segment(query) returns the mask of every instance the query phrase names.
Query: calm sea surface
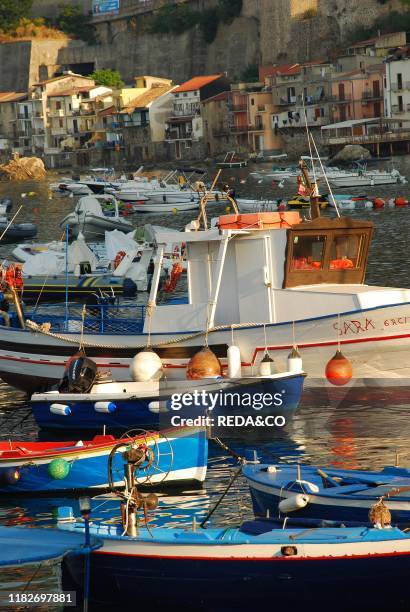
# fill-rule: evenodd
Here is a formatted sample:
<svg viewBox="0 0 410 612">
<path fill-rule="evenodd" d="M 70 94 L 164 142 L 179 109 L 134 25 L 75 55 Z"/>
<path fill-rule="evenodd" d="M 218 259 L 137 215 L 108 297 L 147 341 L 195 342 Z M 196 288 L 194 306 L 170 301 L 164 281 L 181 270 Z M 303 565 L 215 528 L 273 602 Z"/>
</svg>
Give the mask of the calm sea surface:
<svg viewBox="0 0 410 612">
<path fill-rule="evenodd" d="M 376 469 L 395 462 L 397 453 L 402 465 L 410 465 L 410 422 L 408 418 L 410 403 L 395 402 L 394 398 L 383 408 L 365 404 L 344 406 L 335 404 L 319 398 L 315 405 L 302 406 L 284 431 L 268 440 L 224 440 L 239 454 L 256 447 L 262 460 L 314 463 L 344 467 Z M 400 209 L 349 211 L 344 213 L 356 218 L 371 219 L 375 225 L 375 232 L 368 269 L 367 283 L 400 287 L 410 287 L 410 206 Z M 211 508 L 237 468 L 235 461 L 224 451 L 211 442 L 209 468 L 204 490 L 179 497 L 161 497 L 160 512 L 155 515 L 153 524 L 190 524 L 194 515 L 199 519 Z M 12 197 L 15 212 L 21 203 L 23 207 L 16 221 L 31 221 L 38 225 L 38 242 L 60 239 L 62 232 L 58 225 L 64 215 L 72 210 L 75 200 L 50 195 L 48 184 L 59 177 L 53 174 L 49 180 L 38 183 L 0 183 L 0 197 Z M 0 439 L 35 440 L 38 432 L 30 413 L 26 396 L 0 383 Z M 60 505 L 75 505 L 75 500 L 33 499 L 2 500 L 0 504 L 0 524 L 55 525 L 55 508 Z M 269 168 L 269 164 L 258 164 L 246 169 L 224 171 L 222 180 L 236 188 L 237 194 L 250 197 L 273 198 L 293 195 L 296 191 L 293 185 L 287 183 L 282 190 L 266 182 L 260 182 L 248 176 L 249 171 Z M 212 525 L 232 524 L 251 515 L 251 505 L 246 483 L 239 477 L 212 518 Z M 11 590 L 23 590 L 30 580 L 29 591 L 56 587 L 59 579 L 52 570 L 42 567 L 12 573 L 0 572 L 0 595 Z M 132 216 L 135 227 L 150 223 L 181 229 L 195 214 L 187 213 L 175 215 L 160 215 Z M 94 517 L 119 521 L 118 503 L 108 498 L 95 501 Z M 410 200 L 410 184 L 389 187 L 373 188 L 370 194 L 385 198 L 403 196 Z M 396 160 L 398 169 L 410 178 L 410 163 L 408 158 L 403 157 Z M 2 245 L 0 249 L 0 258 L 10 258 L 13 245 Z M 209 211 L 209 216 L 217 215 L 224 212 L 224 206 L 217 205 Z M 22 193 L 35 192 L 33 196 L 22 197 Z M 346 193 L 361 192 L 349 189 Z"/>
</svg>

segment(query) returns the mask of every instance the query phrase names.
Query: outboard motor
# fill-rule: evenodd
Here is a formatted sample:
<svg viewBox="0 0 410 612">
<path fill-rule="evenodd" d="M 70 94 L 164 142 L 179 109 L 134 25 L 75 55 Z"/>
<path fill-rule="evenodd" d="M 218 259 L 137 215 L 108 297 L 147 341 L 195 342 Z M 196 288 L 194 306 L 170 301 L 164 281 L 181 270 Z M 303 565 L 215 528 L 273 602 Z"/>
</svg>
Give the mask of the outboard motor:
<svg viewBox="0 0 410 612">
<path fill-rule="evenodd" d="M 126 298 L 134 297 L 136 297 L 135 296 L 137 292 L 137 286 L 135 282 L 132 279 L 128 278 L 124 278 L 123 285 L 123 297 L 128 297 Z"/>
<path fill-rule="evenodd" d="M 88 393 L 92 387 L 97 377 L 97 366 L 95 362 L 81 353 L 80 353 L 73 356 L 67 363 L 65 371 L 59 387 L 59 391 L 65 393 Z"/>
</svg>

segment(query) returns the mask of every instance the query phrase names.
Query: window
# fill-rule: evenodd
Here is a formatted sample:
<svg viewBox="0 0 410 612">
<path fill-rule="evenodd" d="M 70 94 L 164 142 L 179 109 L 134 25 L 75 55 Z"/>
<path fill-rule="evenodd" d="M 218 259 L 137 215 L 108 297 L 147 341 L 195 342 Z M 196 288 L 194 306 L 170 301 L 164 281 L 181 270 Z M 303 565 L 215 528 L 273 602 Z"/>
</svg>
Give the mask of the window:
<svg viewBox="0 0 410 612">
<path fill-rule="evenodd" d="M 297 235 L 293 239 L 293 246 L 292 269 L 297 270 L 312 271 L 314 270 L 323 269 L 323 259 L 326 237 L 323 235 L 303 236 Z"/>
<path fill-rule="evenodd" d="M 397 86 L 398 90 L 402 90 L 403 88 L 403 82 L 402 75 L 403 74 L 399 73 L 397 75 Z"/>
<path fill-rule="evenodd" d="M 331 246 L 330 270 L 336 270 L 354 268 L 359 267 L 361 246 L 364 237 L 360 234 L 344 234 L 335 236 Z"/>
<path fill-rule="evenodd" d="M 255 102 L 254 98 L 251 98 L 251 105 L 254 106 Z"/>
<path fill-rule="evenodd" d="M 398 111 L 401 112 L 404 110 L 403 97 L 401 95 L 397 97 L 398 105 Z"/>
</svg>

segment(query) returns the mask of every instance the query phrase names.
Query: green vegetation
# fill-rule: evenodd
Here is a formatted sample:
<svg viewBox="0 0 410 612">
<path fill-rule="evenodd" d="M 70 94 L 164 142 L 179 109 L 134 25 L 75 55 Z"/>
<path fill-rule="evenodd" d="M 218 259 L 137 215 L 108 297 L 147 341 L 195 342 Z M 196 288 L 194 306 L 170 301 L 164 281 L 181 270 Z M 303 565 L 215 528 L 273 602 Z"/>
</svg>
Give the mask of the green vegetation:
<svg viewBox="0 0 410 612">
<path fill-rule="evenodd" d="M 32 5 L 32 0 L 0 0 L 0 30 L 3 32 L 10 32 L 18 26 L 21 19 L 29 17 Z"/>
<path fill-rule="evenodd" d="M 215 38 L 220 24 L 230 24 L 234 19 L 240 15 L 242 8 L 243 0 L 218 0 L 216 6 L 200 11 L 194 10 L 187 4 L 168 4 L 156 12 L 149 22 L 148 31 L 157 34 L 171 34 L 180 35 L 198 25 L 206 43 L 211 43 Z"/>
<path fill-rule="evenodd" d="M 118 71 L 109 69 L 100 69 L 87 76 L 93 79 L 97 83 L 95 84 L 119 89 L 124 86 L 124 82 L 122 81 L 120 73 Z"/>
<path fill-rule="evenodd" d="M 259 70 L 257 64 L 251 64 L 246 66 L 244 70 L 238 75 L 233 78 L 233 81 L 237 83 L 254 83 L 259 81 Z"/>
<path fill-rule="evenodd" d="M 59 14 L 57 18 L 57 27 L 67 35 L 83 40 L 89 44 L 96 44 L 96 41 L 94 29 L 89 23 L 89 17 L 83 13 L 79 5 L 74 4 L 72 5 L 59 6 Z"/>
</svg>

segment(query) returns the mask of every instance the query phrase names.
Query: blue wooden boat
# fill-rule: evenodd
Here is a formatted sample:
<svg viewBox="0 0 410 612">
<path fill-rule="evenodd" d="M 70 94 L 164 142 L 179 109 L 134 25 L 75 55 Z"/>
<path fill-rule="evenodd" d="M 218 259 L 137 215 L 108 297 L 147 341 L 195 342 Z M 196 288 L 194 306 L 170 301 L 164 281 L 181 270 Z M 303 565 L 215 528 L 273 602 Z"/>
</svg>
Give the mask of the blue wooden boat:
<svg viewBox="0 0 410 612">
<path fill-rule="evenodd" d="M 112 473 L 115 486 L 123 486 L 124 462 L 122 453 L 129 445 L 147 447 L 151 449 L 152 463 L 147 467 L 143 466 L 136 471 L 136 479 L 139 484 L 169 486 L 197 486 L 204 481 L 206 474 L 208 451 L 208 443 L 205 429 L 184 427 L 160 434 L 158 432 L 144 433 L 132 437 L 126 436 L 120 440 L 110 435 L 99 435 L 88 441 L 29 442 L 23 441 L 14 442 L 8 441 L 0 442 L 0 493 L 9 495 L 22 494 L 64 494 L 90 488 L 108 488 L 107 470 L 110 453 L 112 453 Z"/>
<path fill-rule="evenodd" d="M 252 376 L 235 379 L 223 378 L 210 378 L 198 380 L 184 380 L 137 382 L 95 382 L 88 393 L 65 393 L 54 391 L 33 394 L 31 398 L 31 406 L 36 421 L 40 428 L 59 429 L 100 429 L 104 426 L 115 429 L 164 425 L 169 426 L 180 426 L 182 417 L 211 414 L 211 421 L 206 424 L 217 427 L 225 426 L 220 418 L 228 415 L 239 416 L 244 414 L 253 418 L 296 410 L 299 403 L 303 389 L 305 374 L 287 372 L 268 376 Z M 207 400 L 191 410 L 175 408 L 175 398 L 196 391 L 205 392 L 207 398 L 214 397 L 216 402 L 214 408 L 210 411 L 211 403 Z M 259 398 L 260 394 L 269 394 L 278 399 L 269 406 L 264 406 L 259 402 L 254 410 L 248 403 L 245 408 L 241 409 L 241 399 L 245 396 Z M 229 397 L 231 393 L 238 393 L 238 403 L 230 407 Z"/>
<path fill-rule="evenodd" d="M 134 602 L 137 592 L 139 603 L 149 604 L 151 609 L 161 609 L 172 600 L 172 609 L 209 610 L 255 609 L 255 605 L 273 602 L 295 609 L 303 603 L 304 609 L 328 610 L 353 601 L 355 610 L 364 609 L 360 604 L 379 606 L 386 599 L 395 609 L 402 596 L 407 597 L 407 584 L 410 567 L 410 536 L 397 528 L 381 529 L 366 526 L 350 527 L 334 523 L 320 529 L 311 523 L 288 527 L 281 522 L 257 520 L 235 527 L 170 529 L 140 527 L 136 537 L 124 536 L 122 526 L 96 522 L 91 525 L 91 534 L 103 540 L 103 547 L 91 554 L 91 599 L 125 605 Z M 63 585 L 66 590 L 80 589 L 83 582 L 83 566 L 74 559 L 67 559 L 63 565 Z M 84 528 L 82 522 L 61 524 L 63 529 L 81 533 Z"/>
<path fill-rule="evenodd" d="M 243 473 L 249 483 L 255 514 L 261 516 L 291 516 L 342 520 L 363 521 L 368 520 L 369 511 L 381 497 L 390 511 L 393 524 L 410 524 L 410 469 L 386 466 L 380 471 L 367 471 L 325 468 L 280 464 L 273 465 L 257 464 L 244 466 Z"/>
</svg>

